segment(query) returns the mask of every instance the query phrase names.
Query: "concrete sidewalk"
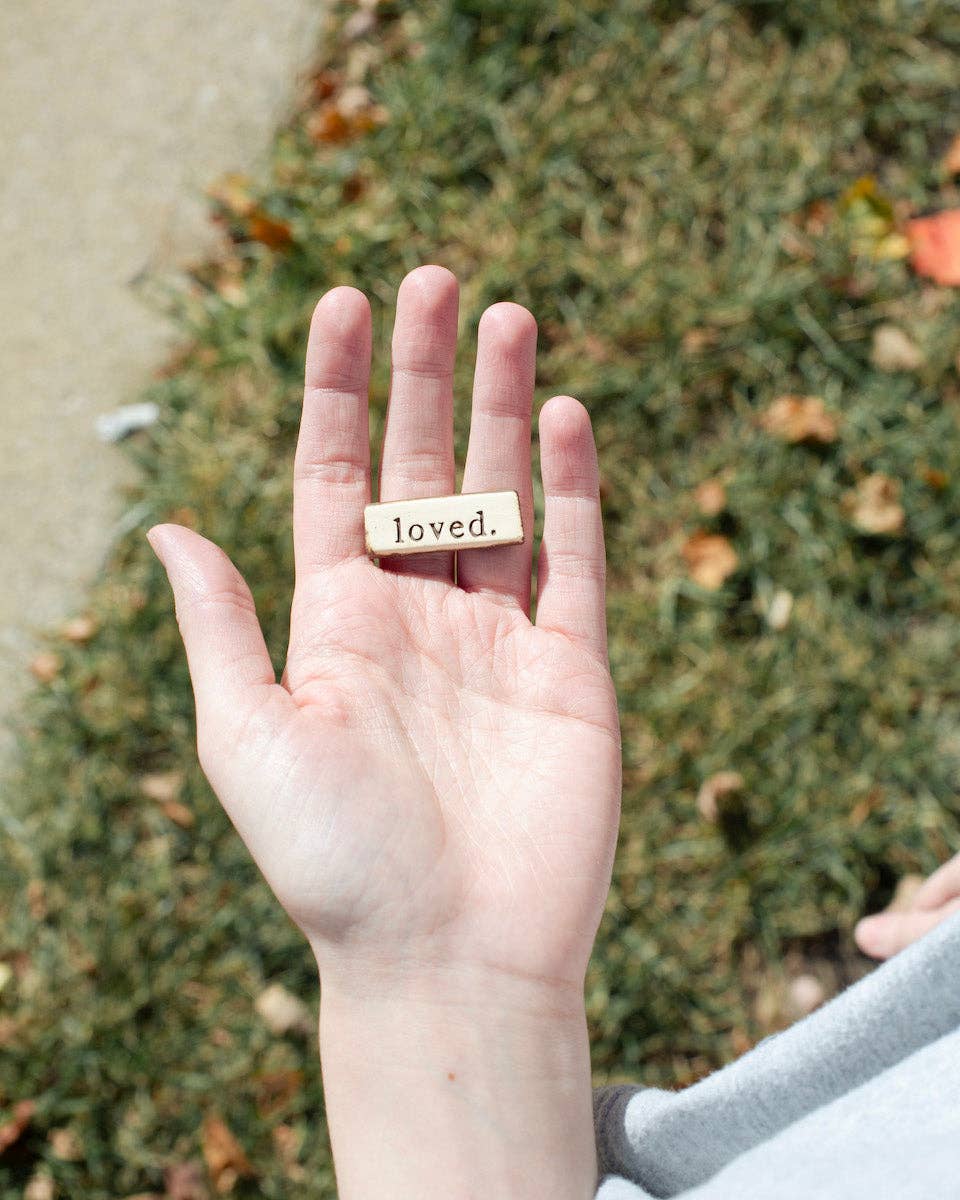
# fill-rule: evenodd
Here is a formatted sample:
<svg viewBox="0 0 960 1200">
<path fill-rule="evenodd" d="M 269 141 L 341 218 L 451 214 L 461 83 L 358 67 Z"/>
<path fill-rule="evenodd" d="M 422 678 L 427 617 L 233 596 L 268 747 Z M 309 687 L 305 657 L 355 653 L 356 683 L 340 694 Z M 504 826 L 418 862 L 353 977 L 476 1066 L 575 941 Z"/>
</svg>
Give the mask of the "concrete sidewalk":
<svg viewBox="0 0 960 1200">
<path fill-rule="evenodd" d="M 10 751 L 4 720 L 33 681 L 27 665 L 36 650 L 35 633 L 82 609 L 84 592 L 100 565 L 121 512 L 115 489 L 130 471 L 120 451 L 96 440 L 95 417 L 134 400 L 175 337 L 138 299 L 130 283 L 145 269 L 172 267 L 199 257 L 215 243 L 201 191 L 226 170 L 255 170 L 316 49 L 323 7 L 318 0 L 45 0 L 0 5 L 0 517 L 0 759 Z"/>
</svg>

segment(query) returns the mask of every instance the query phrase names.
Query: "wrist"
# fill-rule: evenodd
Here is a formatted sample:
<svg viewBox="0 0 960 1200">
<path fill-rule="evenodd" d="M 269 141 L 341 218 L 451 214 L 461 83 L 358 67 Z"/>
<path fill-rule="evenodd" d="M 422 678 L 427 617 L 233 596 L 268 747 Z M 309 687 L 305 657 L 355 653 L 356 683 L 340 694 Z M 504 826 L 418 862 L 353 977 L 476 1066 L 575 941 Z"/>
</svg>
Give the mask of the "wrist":
<svg viewBox="0 0 960 1200">
<path fill-rule="evenodd" d="M 456 1198 L 486 1195 L 557 1200 L 586 1200 L 596 1193 L 596 1170 L 589 1043 L 583 994 L 533 981 L 484 977 L 463 968 L 437 975 L 373 971 L 363 983 L 359 974 L 321 976 L 320 1049 L 328 1126 L 341 1200 L 385 1194 L 395 1200 L 441 1194 Z"/>
</svg>

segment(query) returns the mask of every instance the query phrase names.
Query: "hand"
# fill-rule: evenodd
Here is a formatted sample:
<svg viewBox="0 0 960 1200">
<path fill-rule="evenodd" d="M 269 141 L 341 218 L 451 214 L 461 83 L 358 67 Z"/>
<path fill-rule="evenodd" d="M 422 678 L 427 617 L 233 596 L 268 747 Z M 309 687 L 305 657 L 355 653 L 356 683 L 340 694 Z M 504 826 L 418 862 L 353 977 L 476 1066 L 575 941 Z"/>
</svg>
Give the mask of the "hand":
<svg viewBox="0 0 960 1200">
<path fill-rule="evenodd" d="M 490 307 L 480 321 L 469 445 L 462 491 L 518 490 L 526 537 L 522 545 L 465 551 L 441 553 L 369 560 L 364 549 L 363 507 L 371 500 L 368 412 L 372 315 L 362 292 L 339 286 L 316 305 L 307 348 L 304 404 L 294 467 L 295 587 L 286 671 L 277 683 L 247 585 L 222 550 L 188 528 L 158 524 L 148 535 L 170 578 L 194 689 L 200 762 L 214 790 L 281 903 L 310 940 L 322 972 L 348 985 L 410 972 L 524 980 L 557 995 L 579 996 L 610 882 L 619 818 L 621 771 L 617 705 L 607 662 L 604 598 L 604 553 L 596 454 L 587 412 L 572 397 L 553 397 L 539 415 L 545 524 L 539 559 L 536 625 L 529 618 L 533 530 L 530 431 L 537 325 L 527 310 L 508 302 Z M 393 374 L 380 477 L 380 501 L 453 494 L 452 374 L 456 347 L 458 283 L 446 269 L 424 266 L 408 274 L 399 290 L 392 346 Z"/>
<path fill-rule="evenodd" d="M 855 927 L 855 939 L 862 952 L 876 959 L 887 959 L 900 951 L 942 922 L 947 917 L 960 909 L 960 853 L 946 862 L 925 881 L 909 898 L 903 906 L 864 918 Z"/>
</svg>

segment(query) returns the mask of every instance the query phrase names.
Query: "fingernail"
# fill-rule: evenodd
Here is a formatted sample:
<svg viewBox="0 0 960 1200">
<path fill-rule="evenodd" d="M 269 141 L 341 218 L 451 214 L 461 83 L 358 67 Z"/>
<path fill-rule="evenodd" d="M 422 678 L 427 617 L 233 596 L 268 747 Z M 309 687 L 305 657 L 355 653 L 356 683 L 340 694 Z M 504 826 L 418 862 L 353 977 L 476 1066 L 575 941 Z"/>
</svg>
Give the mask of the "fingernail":
<svg viewBox="0 0 960 1200">
<path fill-rule="evenodd" d="M 882 918 L 876 914 L 862 919 L 857 922 L 854 931 L 855 940 L 864 946 L 875 949 L 882 943 L 882 937 L 878 938 L 881 933 L 883 926 Z"/>
<path fill-rule="evenodd" d="M 146 538 L 151 547 L 162 565 L 166 566 L 163 553 L 163 536 L 157 532 L 161 526 L 155 526 L 146 532 Z"/>
</svg>

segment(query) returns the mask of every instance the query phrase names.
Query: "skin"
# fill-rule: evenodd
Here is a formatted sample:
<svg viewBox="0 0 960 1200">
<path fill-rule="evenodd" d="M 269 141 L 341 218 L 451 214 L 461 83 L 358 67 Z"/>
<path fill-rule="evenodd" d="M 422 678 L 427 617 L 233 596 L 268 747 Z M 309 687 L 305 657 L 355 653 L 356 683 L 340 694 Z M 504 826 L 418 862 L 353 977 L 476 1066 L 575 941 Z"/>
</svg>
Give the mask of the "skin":
<svg viewBox="0 0 960 1200">
<path fill-rule="evenodd" d="M 901 910 L 885 912 L 864 918 L 855 927 L 855 939 L 862 952 L 876 959 L 886 959 L 894 955 L 938 925 L 953 913 L 960 910 L 960 853 L 946 862 L 921 885 Z"/>
<path fill-rule="evenodd" d="M 588 1196 L 595 1184 L 589 1060 L 583 1001 L 585 973 L 610 884 L 620 812 L 621 752 L 616 699 L 607 659 L 603 540 L 596 452 L 587 410 L 568 395 L 548 399 L 538 416 L 546 519 L 537 564 L 536 622 L 530 620 L 533 514 L 530 442 L 537 330 L 533 315 L 515 303 L 494 304 L 480 321 L 464 492 L 517 489 L 527 536 L 523 545 L 370 560 L 364 550 L 363 508 L 371 499 L 368 405 L 372 314 L 362 292 L 342 286 L 322 296 L 313 314 L 306 357 L 304 403 L 294 467 L 295 588 L 286 666 L 278 683 L 245 581 L 221 549 L 190 529 L 164 523 L 147 534 L 171 582 L 196 700 L 198 753 L 207 778 L 281 904 L 310 941 L 321 975 L 321 1042 L 327 1109 L 341 1195 L 425 1195 L 440 1179 L 450 1195 Z M 410 272 L 399 287 L 392 344 L 392 377 L 378 500 L 450 495 L 455 491 L 452 415 L 459 286 L 450 271 L 429 265 Z M 357 1038 L 377 1046 L 375 1071 L 355 1054 Z"/>
</svg>

